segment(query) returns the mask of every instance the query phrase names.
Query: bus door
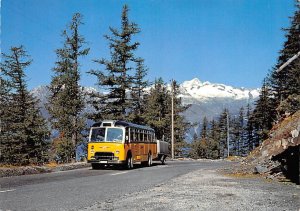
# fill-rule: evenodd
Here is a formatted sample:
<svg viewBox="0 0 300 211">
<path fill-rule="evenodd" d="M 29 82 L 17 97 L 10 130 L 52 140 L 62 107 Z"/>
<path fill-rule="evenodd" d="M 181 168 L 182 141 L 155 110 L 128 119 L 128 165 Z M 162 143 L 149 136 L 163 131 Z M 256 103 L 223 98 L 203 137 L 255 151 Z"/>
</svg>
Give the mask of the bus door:
<svg viewBox="0 0 300 211">
<path fill-rule="evenodd" d="M 139 143 L 138 134 L 138 130 L 133 128 L 130 128 L 131 150 L 132 150 L 133 158 L 134 161 L 140 161 L 141 159 L 140 154 Z"/>
</svg>

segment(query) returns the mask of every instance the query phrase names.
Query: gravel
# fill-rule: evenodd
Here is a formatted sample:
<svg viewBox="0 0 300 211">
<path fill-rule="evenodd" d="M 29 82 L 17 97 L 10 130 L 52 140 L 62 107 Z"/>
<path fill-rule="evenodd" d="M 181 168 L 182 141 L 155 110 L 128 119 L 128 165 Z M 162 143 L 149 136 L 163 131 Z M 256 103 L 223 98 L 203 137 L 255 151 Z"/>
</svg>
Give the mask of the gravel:
<svg viewBox="0 0 300 211">
<path fill-rule="evenodd" d="M 38 174 L 54 172 L 63 171 L 72 170 L 76 169 L 90 167 L 88 166 L 92 165 L 85 162 L 76 162 L 78 163 L 61 164 L 54 167 L 40 166 L 31 166 L 11 167 L 0 167 L 0 178 L 4 177 L 8 177 L 25 175 Z"/>
<path fill-rule="evenodd" d="M 85 211 L 104 210 L 219 210 L 296 210 L 300 210 L 300 186 L 288 183 L 287 184 L 274 181 L 269 181 L 259 178 L 224 176 L 215 170 L 201 169 L 175 178 L 165 183 L 156 185 L 153 188 L 138 192 L 128 194 L 116 199 L 101 200 L 89 207 L 84 208 Z"/>
</svg>

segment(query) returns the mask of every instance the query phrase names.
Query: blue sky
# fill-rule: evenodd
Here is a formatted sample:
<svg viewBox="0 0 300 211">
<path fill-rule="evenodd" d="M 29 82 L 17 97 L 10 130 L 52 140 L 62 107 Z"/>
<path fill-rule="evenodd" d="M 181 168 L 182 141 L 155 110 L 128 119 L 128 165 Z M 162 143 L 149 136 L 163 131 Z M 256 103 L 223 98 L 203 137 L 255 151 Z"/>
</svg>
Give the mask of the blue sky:
<svg viewBox="0 0 300 211">
<path fill-rule="evenodd" d="M 192 79 L 196 77 L 203 81 L 207 81 L 241 87 L 253 88 L 260 87 L 263 79 L 276 62 L 278 54 L 285 40 L 284 33 L 281 29 L 289 26 L 290 22 L 289 17 L 293 16 L 295 9 L 293 0 L 119 0 L 1 0 L 1 51 L 7 53 L 11 46 L 24 45 L 33 60 L 32 65 L 26 70 L 29 88 L 31 89 L 40 85 L 46 85 L 50 83 L 55 60 L 56 60 L 55 49 L 62 47 L 62 41 L 61 32 L 70 21 L 75 12 L 83 13 L 85 25 L 81 26 L 81 33 L 86 39 L 91 50 L 89 55 L 81 59 L 81 84 L 85 86 L 95 86 L 96 78 L 85 73 L 92 68 L 104 68 L 92 62 L 92 59 L 109 58 L 108 44 L 102 35 L 109 34 L 109 25 L 116 28 L 120 27 L 120 18 L 123 4 L 127 3 L 130 9 L 129 18 L 140 26 L 142 32 L 134 38 L 141 43 L 136 55 L 144 58 L 149 71 L 147 78 L 151 81 L 161 76 L 168 83 L 172 78 L 180 82 Z"/>
</svg>

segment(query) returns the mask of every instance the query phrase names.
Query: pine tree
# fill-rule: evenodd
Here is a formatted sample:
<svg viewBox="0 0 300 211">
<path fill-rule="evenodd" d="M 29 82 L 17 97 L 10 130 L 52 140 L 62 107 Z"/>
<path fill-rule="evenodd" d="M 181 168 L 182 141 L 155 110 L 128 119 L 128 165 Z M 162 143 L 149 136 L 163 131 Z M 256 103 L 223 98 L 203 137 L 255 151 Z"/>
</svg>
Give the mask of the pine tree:
<svg viewBox="0 0 300 211">
<path fill-rule="evenodd" d="M 217 159 L 220 158 L 220 152 L 219 137 L 220 135 L 217 124 L 215 120 L 212 120 L 210 123 L 210 130 L 208 131 L 209 147 L 209 148 L 211 152 L 209 156 L 209 158 L 213 159 Z"/>
<path fill-rule="evenodd" d="M 131 103 L 126 95 L 126 91 L 131 89 L 132 77 L 131 72 L 134 68 L 134 66 L 136 59 L 134 55 L 134 51 L 138 49 L 139 43 L 137 42 L 132 43 L 133 36 L 141 31 L 135 23 L 129 21 L 128 15 L 129 9 L 127 5 L 124 4 L 121 19 L 121 23 L 122 25 L 120 30 L 114 28 L 110 28 L 112 35 L 106 35 L 105 38 L 109 41 L 109 45 L 111 56 L 110 60 L 104 59 L 96 60 L 94 61 L 105 67 L 105 71 L 96 70 L 92 70 L 88 73 L 95 75 L 98 79 L 98 84 L 102 89 L 106 89 L 108 92 L 103 100 L 103 107 L 101 111 L 97 111 L 102 113 L 100 116 L 110 119 L 127 119 L 127 111 L 132 107 Z"/>
<path fill-rule="evenodd" d="M 254 144 L 256 147 L 264 140 L 268 138 L 268 133 L 271 128 L 274 121 L 276 117 L 276 112 L 275 110 L 273 101 L 274 99 L 271 93 L 269 84 L 268 84 L 266 80 L 264 80 L 263 84 L 259 98 L 256 102 L 256 106 L 253 112 L 253 119 L 251 119 L 254 129 L 255 135 Z"/>
<path fill-rule="evenodd" d="M 189 105 L 185 106 L 182 104 L 182 100 L 179 96 L 180 92 L 178 83 L 175 81 L 173 81 L 174 107 L 174 131 L 175 151 L 175 155 L 180 155 L 184 152 L 182 151 L 186 146 L 185 137 L 188 130 L 190 129 L 191 125 L 190 123 L 186 121 L 184 115 L 183 117 L 183 112 L 187 110 L 189 106 Z M 170 123 L 171 121 L 171 93 L 167 92 L 168 95 L 169 93 L 169 97 L 166 99 L 167 101 L 169 116 L 168 114 L 169 120 Z M 171 133 L 166 135 L 171 138 Z"/>
<path fill-rule="evenodd" d="M 251 113 L 251 109 L 249 103 L 247 106 L 247 111 L 246 118 L 247 122 L 245 130 L 246 130 L 246 135 L 247 149 L 247 153 L 251 152 L 254 148 L 253 143 L 254 143 L 253 132 L 254 128 L 253 127 L 253 121 L 254 123 Z"/>
<path fill-rule="evenodd" d="M 247 114 L 247 136 L 249 151 L 251 151 L 254 146 L 258 146 L 262 141 L 268 138 L 268 134 L 273 124 L 277 122 L 287 114 L 292 114 L 300 109 L 300 58 L 296 59 L 280 71 L 275 71 L 300 51 L 300 5 L 298 1 L 296 4 L 297 9 L 291 21 L 291 26 L 285 30 L 286 32 L 285 36 L 286 40 L 281 51 L 276 65 L 270 75 L 264 80 L 259 98 L 256 103 L 256 106 L 251 115 Z"/>
<path fill-rule="evenodd" d="M 10 144 L 12 133 L 10 127 L 14 119 L 13 118 L 11 109 L 13 109 L 9 106 L 12 104 L 12 96 L 10 92 L 11 88 L 8 80 L 5 79 L 4 72 L 2 68 L 4 68 L 4 64 L 1 64 L 0 87 L 0 162 L 3 163 L 9 163 L 10 161 L 10 147 L 13 147 L 11 142 Z"/>
<path fill-rule="evenodd" d="M 65 39 L 64 42 L 63 48 L 57 49 L 56 52 L 58 60 L 54 69 L 53 70 L 54 74 L 50 86 L 51 95 L 50 93 L 48 109 L 51 116 L 52 127 L 60 132 L 65 141 L 64 145 L 71 145 L 73 150 L 70 156 L 65 160 L 69 161 L 74 158 L 77 145 L 82 138 L 81 133 L 84 128 L 84 118 L 80 115 L 84 107 L 83 95 L 79 83 L 80 79 L 79 62 L 79 58 L 88 54 L 89 50 L 88 48 L 84 48 L 85 40 L 79 33 L 79 28 L 82 24 L 82 14 L 76 13 L 73 17 L 71 22 L 67 29 L 63 31 L 62 36 Z"/>
<path fill-rule="evenodd" d="M 227 121 L 228 109 L 224 109 L 222 113 L 220 115 L 218 123 L 219 141 L 220 153 L 220 157 L 225 157 L 226 150 L 228 150 L 227 147 Z"/>
<path fill-rule="evenodd" d="M 170 140 L 170 117 L 167 116 L 170 114 L 170 107 L 168 107 L 169 103 L 168 101 L 171 101 L 170 96 L 171 95 L 168 95 L 167 89 L 162 78 L 158 78 L 160 79 L 155 80 L 154 86 L 151 88 L 149 94 L 146 96 L 145 111 L 143 114 L 143 119 L 145 120 L 145 124 L 150 126 L 154 129 L 156 133 L 156 137 L 161 140 Z"/>
<path fill-rule="evenodd" d="M 285 117 L 286 114 L 292 114 L 299 110 L 300 110 L 300 59 L 294 60 L 294 64 L 290 71 L 291 78 L 289 80 L 288 88 L 286 91 L 288 94 L 288 96 L 280 102 L 276 110 L 279 114 L 280 117 Z"/>
<path fill-rule="evenodd" d="M 38 100 L 27 90 L 26 75 L 24 71 L 31 63 L 26 52 L 22 46 L 18 47 L 12 47 L 10 50 L 10 54 L 2 54 L 3 61 L 1 64 L 1 95 L 1 105 L 6 106 L 5 109 L 1 109 L 1 136 L 1 161 L 13 164 L 24 164 L 45 162 L 47 159 L 48 147 L 47 140 L 49 133 L 45 120 L 41 115 L 38 106 Z"/>
<path fill-rule="evenodd" d="M 237 118 L 233 118 L 232 122 L 231 133 L 232 134 L 231 137 L 233 149 L 234 155 L 238 156 L 242 156 L 240 155 L 244 154 L 244 109 L 245 108 L 241 107 L 239 112 L 239 116 Z"/>
<path fill-rule="evenodd" d="M 281 72 L 272 71 L 270 78 L 272 88 L 272 92 L 275 97 L 275 107 L 276 107 L 291 95 L 294 95 L 294 98 L 299 96 L 300 82 L 300 70 L 299 66 L 300 58 L 298 58 L 280 71 Z M 297 9 L 291 21 L 291 25 L 289 28 L 285 29 L 286 33 L 286 40 L 284 44 L 283 48 L 280 52 L 280 57 L 279 55 L 278 61 L 274 69 L 277 69 L 296 54 L 300 51 L 300 44 L 299 46 L 300 38 L 300 5 L 298 1 L 296 4 Z M 282 110 L 280 114 L 282 116 L 284 113 L 284 109 L 287 105 L 281 106 Z M 284 102 L 287 104 L 289 102 Z"/>
<path fill-rule="evenodd" d="M 206 115 L 203 119 L 202 124 L 202 126 L 200 134 L 200 140 L 195 140 L 199 142 L 196 146 L 197 146 L 197 153 L 199 157 L 203 158 L 207 158 L 209 157 L 211 153 L 211 149 L 209 148 L 208 137 L 208 121 L 206 117 Z"/>
<path fill-rule="evenodd" d="M 200 137 L 203 138 L 207 138 L 208 128 L 208 121 L 206 117 L 206 116 L 203 118 L 201 132 L 200 133 Z"/>
<path fill-rule="evenodd" d="M 171 92 L 169 91 L 161 78 L 160 78 L 155 81 L 154 86 L 150 90 L 150 94 L 146 95 L 145 102 L 145 108 L 142 117 L 144 120 L 146 125 L 148 125 L 155 129 L 157 138 L 165 140 L 170 142 L 171 138 Z M 174 129 L 175 155 L 179 155 L 183 153 L 182 150 L 186 145 L 185 140 L 185 136 L 186 132 L 190 127 L 190 123 L 186 122 L 182 114 L 188 107 L 182 105 L 181 98 L 178 97 L 179 93 L 179 87 L 176 82 L 173 83 L 174 97 Z"/>
<path fill-rule="evenodd" d="M 195 132 L 193 136 L 193 139 L 191 143 L 190 142 L 190 147 L 189 156 L 193 158 L 199 158 L 198 153 L 199 143 L 200 143 L 199 139 L 200 139 L 197 134 L 197 132 Z"/>
<path fill-rule="evenodd" d="M 144 59 L 140 58 L 135 62 L 137 62 L 137 66 L 135 76 L 134 74 L 132 84 L 131 91 L 132 103 L 133 103 L 132 107 L 132 111 L 130 111 L 130 115 L 129 120 L 132 122 L 139 124 L 144 124 L 144 121 L 141 114 L 144 112 L 145 103 L 145 99 L 144 98 L 146 93 L 145 92 L 145 88 L 149 85 L 148 81 L 145 80 L 145 77 L 147 74 L 148 69 L 144 66 Z"/>
<path fill-rule="evenodd" d="M 240 129 L 239 138 L 240 142 L 239 143 L 239 156 L 243 156 L 247 155 L 248 151 L 248 147 L 246 139 L 246 124 L 245 120 L 244 107 L 241 107 L 239 114 L 238 120 L 239 124 L 239 131 Z"/>
</svg>

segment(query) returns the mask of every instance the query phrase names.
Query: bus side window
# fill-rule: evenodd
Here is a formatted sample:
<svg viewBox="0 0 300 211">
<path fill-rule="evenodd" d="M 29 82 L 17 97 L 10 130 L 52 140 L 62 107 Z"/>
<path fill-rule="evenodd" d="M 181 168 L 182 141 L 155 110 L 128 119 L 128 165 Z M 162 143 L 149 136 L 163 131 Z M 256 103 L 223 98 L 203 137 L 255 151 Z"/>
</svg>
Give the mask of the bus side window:
<svg viewBox="0 0 300 211">
<path fill-rule="evenodd" d="M 139 138 L 140 142 L 143 142 L 143 131 L 141 130 L 139 130 Z"/>
<path fill-rule="evenodd" d="M 148 135 L 148 131 L 145 131 L 145 141 L 148 142 L 149 142 Z"/>
<path fill-rule="evenodd" d="M 133 142 L 135 141 L 134 130 L 133 128 L 130 128 L 130 141 Z"/>
<path fill-rule="evenodd" d="M 129 130 L 129 128 L 125 128 L 125 142 L 130 143 Z"/>
<path fill-rule="evenodd" d="M 137 136 L 137 131 L 138 130 L 134 129 L 134 141 L 137 142 L 138 141 Z"/>
<path fill-rule="evenodd" d="M 135 133 L 135 141 L 138 142 L 139 142 L 139 132 L 136 128 Z"/>
</svg>

